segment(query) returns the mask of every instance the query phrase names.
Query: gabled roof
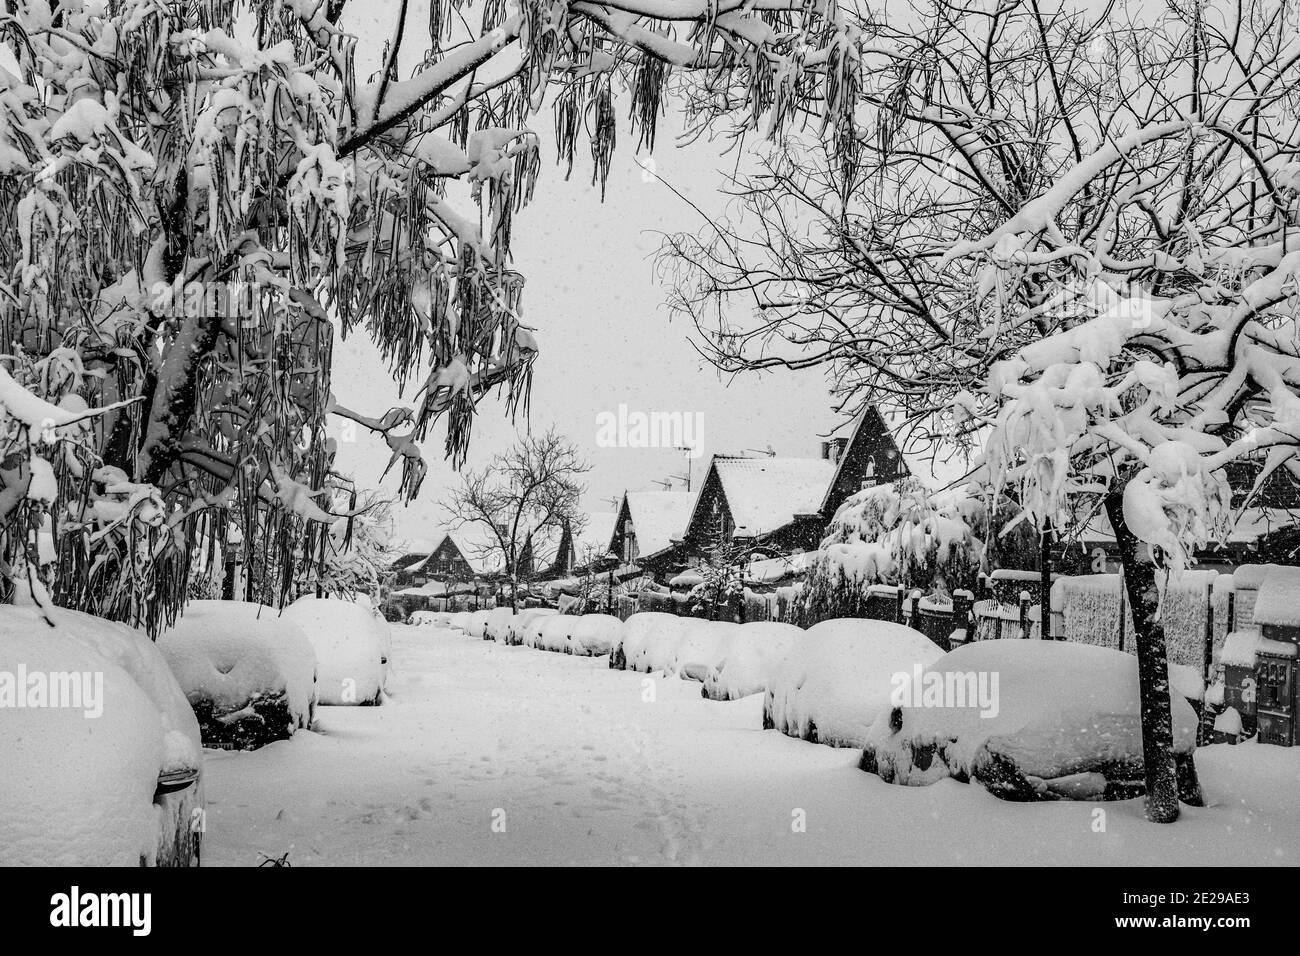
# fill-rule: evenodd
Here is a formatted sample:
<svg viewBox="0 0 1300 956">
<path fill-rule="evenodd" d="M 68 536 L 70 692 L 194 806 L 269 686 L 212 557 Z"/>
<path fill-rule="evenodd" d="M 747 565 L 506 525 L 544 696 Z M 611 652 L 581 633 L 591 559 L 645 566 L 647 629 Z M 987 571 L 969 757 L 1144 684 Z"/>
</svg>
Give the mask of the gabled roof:
<svg viewBox="0 0 1300 956">
<path fill-rule="evenodd" d="M 709 468 L 717 474 L 730 510 L 736 534 L 754 536 L 770 533 L 788 525 L 798 516 L 818 513 L 837 468 L 830 460 L 819 458 L 787 458 L 771 457 L 749 458 L 715 456 Z"/>
<path fill-rule="evenodd" d="M 583 530 L 575 535 L 575 560 L 579 565 L 584 561 L 588 551 L 593 552 L 602 557 L 609 551 L 617 519 L 616 512 L 591 512 L 586 515 L 586 522 Z"/>
<path fill-rule="evenodd" d="M 695 492 L 675 491 L 625 491 L 624 502 L 635 530 L 639 554 L 643 557 L 650 557 L 670 548 L 674 540 L 682 537 L 686 529 L 698 496 Z M 613 528 L 606 545 L 612 544 L 613 533 Z"/>
<path fill-rule="evenodd" d="M 444 542 L 449 540 L 475 574 L 485 574 L 494 573 L 498 568 L 494 566 L 489 566 L 489 562 L 478 558 L 476 549 L 467 548 L 458 534 L 451 532 L 447 532 L 439 535 L 433 539 L 432 547 L 424 558 L 404 569 L 413 573 L 430 570 L 426 567 L 428 561 L 433 558 L 443 546 Z M 500 563 L 499 558 L 494 558 L 492 563 L 496 565 Z"/>
</svg>

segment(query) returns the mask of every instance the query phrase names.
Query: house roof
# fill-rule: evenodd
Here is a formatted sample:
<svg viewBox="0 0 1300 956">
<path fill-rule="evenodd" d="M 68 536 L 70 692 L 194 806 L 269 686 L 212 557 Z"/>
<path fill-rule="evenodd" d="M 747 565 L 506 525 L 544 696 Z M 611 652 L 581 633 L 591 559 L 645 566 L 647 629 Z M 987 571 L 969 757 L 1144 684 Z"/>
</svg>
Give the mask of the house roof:
<svg viewBox="0 0 1300 956">
<path fill-rule="evenodd" d="M 478 549 L 468 548 L 459 534 L 452 532 L 444 532 L 434 538 L 430 549 L 423 559 L 407 567 L 406 570 L 413 572 L 428 571 L 426 564 L 441 548 L 445 540 L 449 539 L 475 574 L 489 574 L 499 570 L 500 562 L 499 556 L 486 561 L 478 555 Z"/>
<path fill-rule="evenodd" d="M 580 564 L 584 561 L 586 554 L 590 551 L 603 557 L 609 550 L 618 515 L 613 512 L 591 512 L 586 515 L 586 522 L 583 530 L 574 535 L 575 561 Z"/>
<path fill-rule="evenodd" d="M 732 515 L 736 534 L 755 536 L 772 532 L 789 524 L 799 515 L 819 513 L 837 468 L 833 462 L 820 458 L 739 458 L 715 456 L 710 469 L 716 471 Z"/>
<path fill-rule="evenodd" d="M 625 493 L 625 501 L 636 534 L 638 550 L 641 556 L 650 557 L 671 547 L 674 540 L 681 538 L 685 531 L 698 496 L 695 492 L 675 491 L 635 491 Z M 607 545 L 612 542 L 613 527 Z"/>
</svg>

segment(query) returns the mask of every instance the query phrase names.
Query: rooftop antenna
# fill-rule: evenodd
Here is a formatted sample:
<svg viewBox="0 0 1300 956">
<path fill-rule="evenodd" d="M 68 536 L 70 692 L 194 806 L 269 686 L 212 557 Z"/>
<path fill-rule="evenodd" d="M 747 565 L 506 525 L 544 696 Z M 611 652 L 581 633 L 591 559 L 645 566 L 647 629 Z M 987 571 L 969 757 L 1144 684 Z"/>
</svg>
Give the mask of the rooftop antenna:
<svg viewBox="0 0 1300 956">
<path fill-rule="evenodd" d="M 612 496 L 601 500 L 609 503 L 613 508 L 618 509 L 621 503 L 621 498 L 616 496 Z"/>
<path fill-rule="evenodd" d="M 671 476 L 669 477 L 680 478 L 684 477 L 686 485 L 685 490 L 691 492 L 691 484 L 692 462 L 694 447 L 687 445 L 675 446 L 675 450 L 683 452 L 686 459 L 687 467 L 687 472 L 685 476 Z"/>
<path fill-rule="evenodd" d="M 659 485 L 664 491 L 670 491 L 673 484 L 673 480 L 681 476 L 672 475 L 668 479 L 660 480 L 654 480 L 652 483 Z"/>
<path fill-rule="evenodd" d="M 766 449 L 745 449 L 745 451 L 752 452 L 769 457 L 775 457 L 777 453 L 770 443 L 769 443 Z"/>
</svg>

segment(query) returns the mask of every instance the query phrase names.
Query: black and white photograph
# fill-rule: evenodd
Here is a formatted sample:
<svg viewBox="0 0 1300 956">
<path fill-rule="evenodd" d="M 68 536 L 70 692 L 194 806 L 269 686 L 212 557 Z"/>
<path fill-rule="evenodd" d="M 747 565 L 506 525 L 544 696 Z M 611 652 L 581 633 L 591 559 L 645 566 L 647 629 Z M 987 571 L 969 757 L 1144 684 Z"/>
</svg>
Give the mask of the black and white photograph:
<svg viewBox="0 0 1300 956">
<path fill-rule="evenodd" d="M 1300 863 L 1300 0 L 4 0 L 0 39 L 0 867 L 65 868 L 30 923 L 149 936 L 148 899 L 112 897 L 107 867 L 131 867 L 159 893 L 201 878 L 138 869 L 295 869 L 249 896 L 292 891 L 321 867 L 883 867 L 1106 868 L 1099 925 L 1196 929 L 1225 950 L 1255 912 L 1232 871 Z M 1001 907 L 1034 873 L 994 879 L 933 873 L 927 892 Z M 1154 866 L 1215 873 L 1148 892 L 1121 875 Z M 919 933 L 936 901 L 896 884 Z M 240 905 L 224 877 L 204 881 L 204 907 Z"/>
</svg>

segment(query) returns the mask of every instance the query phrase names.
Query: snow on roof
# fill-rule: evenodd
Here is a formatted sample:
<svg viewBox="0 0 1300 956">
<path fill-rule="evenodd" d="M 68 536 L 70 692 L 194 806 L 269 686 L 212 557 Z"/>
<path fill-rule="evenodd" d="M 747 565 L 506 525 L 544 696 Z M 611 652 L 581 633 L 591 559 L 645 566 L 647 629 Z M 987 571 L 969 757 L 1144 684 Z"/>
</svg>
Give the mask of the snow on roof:
<svg viewBox="0 0 1300 956">
<path fill-rule="evenodd" d="M 641 556 L 652 556 L 670 547 L 674 539 L 679 539 L 685 532 L 697 496 L 694 492 L 674 491 L 640 491 L 626 493 L 625 497 L 636 535 L 638 549 Z"/>
<path fill-rule="evenodd" d="M 433 539 L 426 558 L 407 567 L 406 570 L 411 572 L 428 571 L 426 564 L 440 548 L 445 540 L 449 538 L 469 565 L 474 574 L 485 574 L 492 573 L 499 569 L 501 562 L 498 555 L 485 556 L 480 554 L 481 549 L 467 546 L 466 538 L 460 530 L 456 532 L 443 532 Z"/>
<path fill-rule="evenodd" d="M 586 523 L 581 532 L 575 534 L 574 547 L 576 561 L 581 564 L 589 550 L 602 556 L 608 552 L 618 515 L 613 512 L 591 512 L 586 515 Z"/>
<path fill-rule="evenodd" d="M 721 481 L 737 534 L 755 536 L 771 532 L 791 523 L 797 515 L 818 513 L 836 470 L 835 463 L 819 458 L 733 458 L 715 457 L 712 465 Z"/>
</svg>

